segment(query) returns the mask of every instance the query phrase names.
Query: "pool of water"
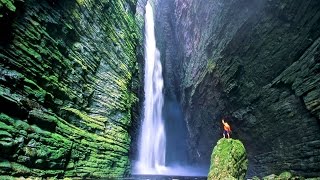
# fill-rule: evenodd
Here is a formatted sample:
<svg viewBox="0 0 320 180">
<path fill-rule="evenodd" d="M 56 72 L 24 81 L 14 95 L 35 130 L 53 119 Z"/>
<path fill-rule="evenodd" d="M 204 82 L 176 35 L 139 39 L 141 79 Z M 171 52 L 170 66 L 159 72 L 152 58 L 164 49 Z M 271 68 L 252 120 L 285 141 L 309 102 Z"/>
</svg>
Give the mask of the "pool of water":
<svg viewBox="0 0 320 180">
<path fill-rule="evenodd" d="M 126 178 L 123 179 L 126 180 L 207 180 L 207 177 L 205 176 L 178 176 L 162 175 L 132 175 L 132 177 Z"/>
</svg>

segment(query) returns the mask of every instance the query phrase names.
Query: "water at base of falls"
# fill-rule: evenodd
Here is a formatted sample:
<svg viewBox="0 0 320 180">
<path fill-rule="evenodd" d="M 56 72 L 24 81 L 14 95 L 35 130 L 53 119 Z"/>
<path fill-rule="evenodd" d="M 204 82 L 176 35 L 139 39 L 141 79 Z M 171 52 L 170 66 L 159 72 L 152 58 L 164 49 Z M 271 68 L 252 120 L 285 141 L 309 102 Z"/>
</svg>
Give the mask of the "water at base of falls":
<svg viewBox="0 0 320 180">
<path fill-rule="evenodd" d="M 208 173 L 208 169 L 206 168 L 199 167 L 183 166 L 177 165 L 175 166 L 166 166 L 162 167 L 161 171 L 153 169 L 145 169 L 143 170 L 143 167 L 139 167 L 142 168 L 142 169 L 136 170 L 138 169 L 134 169 L 132 175 L 135 177 L 139 176 L 144 177 L 152 176 L 156 177 L 160 176 L 167 177 L 179 176 L 180 177 L 206 177 Z"/>
<path fill-rule="evenodd" d="M 207 180 L 207 177 L 205 176 L 176 176 L 160 175 L 132 175 L 134 176 L 127 178 L 122 179 L 125 180 Z"/>
</svg>

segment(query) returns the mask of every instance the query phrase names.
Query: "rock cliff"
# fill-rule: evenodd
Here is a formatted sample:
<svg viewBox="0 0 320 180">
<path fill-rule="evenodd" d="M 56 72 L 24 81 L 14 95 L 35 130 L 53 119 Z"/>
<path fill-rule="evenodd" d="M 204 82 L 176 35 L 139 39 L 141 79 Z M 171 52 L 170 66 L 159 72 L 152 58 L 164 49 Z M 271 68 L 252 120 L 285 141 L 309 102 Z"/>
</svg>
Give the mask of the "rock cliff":
<svg viewBox="0 0 320 180">
<path fill-rule="evenodd" d="M 130 138 L 129 132 L 133 119 L 132 112 L 137 100 L 136 92 L 139 88 L 138 68 L 136 54 L 136 49 L 139 39 L 134 13 L 136 6 L 136 0 L 77 0 L 73 1 L 53 0 L 5 0 L 0 2 L 0 105 L 1 109 L 0 120 L 0 174 L 7 177 L 33 176 L 50 177 L 115 177 L 124 176 L 129 173 L 129 157 Z M 138 111 L 134 112 L 135 117 Z"/>
<path fill-rule="evenodd" d="M 166 93 L 176 98 L 183 108 L 188 132 L 188 143 L 189 161 L 195 164 L 209 164 L 210 154 L 212 147 L 222 135 L 221 117 L 225 117 L 230 123 L 233 128 L 233 136 L 241 138 L 246 147 L 249 160 L 249 175 L 257 175 L 261 176 L 290 170 L 294 173 L 309 177 L 320 175 L 320 88 L 319 84 L 320 78 L 319 68 L 320 64 L 320 1 L 311 0 L 301 1 L 282 1 L 264 0 L 260 1 L 246 0 L 200 0 L 159 0 L 158 6 L 157 17 L 163 17 L 157 24 L 159 44 L 165 69 L 165 84 L 172 84 L 166 86 Z"/>
</svg>

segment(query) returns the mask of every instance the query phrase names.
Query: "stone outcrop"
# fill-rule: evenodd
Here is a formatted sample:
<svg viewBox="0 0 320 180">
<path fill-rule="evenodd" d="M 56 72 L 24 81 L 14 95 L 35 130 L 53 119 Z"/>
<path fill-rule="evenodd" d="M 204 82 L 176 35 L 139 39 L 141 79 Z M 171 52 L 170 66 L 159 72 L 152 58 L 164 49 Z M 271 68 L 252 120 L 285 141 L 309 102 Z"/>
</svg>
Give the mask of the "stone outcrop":
<svg viewBox="0 0 320 180">
<path fill-rule="evenodd" d="M 291 173 L 292 172 L 286 171 L 284 172 L 283 172 L 278 175 L 273 174 L 260 178 L 259 178 L 256 176 L 255 176 L 250 179 L 255 180 L 320 180 L 320 177 L 310 178 L 305 178 L 301 176 L 296 176 Z"/>
<path fill-rule="evenodd" d="M 240 137 L 246 146 L 249 160 L 249 175 L 255 175 L 264 176 L 273 173 L 277 174 L 290 169 L 293 173 L 307 177 L 319 176 L 320 168 L 320 88 L 319 84 L 320 48 L 320 1 L 309 0 L 303 1 L 282 1 L 264 0 L 260 1 L 244 0 L 233 0 L 229 1 L 219 0 L 177 0 L 173 1 L 159 0 L 158 6 L 157 17 L 163 17 L 163 21 L 156 23 L 160 36 L 158 37 L 163 61 L 165 68 L 165 84 L 174 84 L 174 86 L 166 86 L 166 94 L 173 94 L 183 107 L 188 133 L 188 142 L 189 162 L 196 164 L 209 164 L 210 154 L 213 145 L 221 136 L 222 131 L 221 118 L 225 117 L 230 123 L 233 128 L 233 137 Z"/>
<path fill-rule="evenodd" d="M 139 88 L 138 68 L 136 54 L 136 49 L 139 37 L 135 20 L 135 0 L 119 0 L 115 1 L 95 0 L 77 0 L 73 1 L 55 0 L 5 0 L 0 2 L 0 105 L 1 109 L 0 118 L 0 174 L 7 177 L 33 176 L 40 177 L 115 177 L 124 176 L 129 173 L 130 163 L 129 159 L 130 139 L 129 131 L 133 120 L 132 110 L 138 100 L 135 93 Z"/>
<path fill-rule="evenodd" d="M 248 165 L 248 161 L 246 151 L 244 145 L 238 140 L 221 138 L 217 143 L 213 150 L 211 157 L 211 161 L 210 168 L 208 176 L 208 180 L 223 179 L 244 179 L 247 171 Z"/>
</svg>

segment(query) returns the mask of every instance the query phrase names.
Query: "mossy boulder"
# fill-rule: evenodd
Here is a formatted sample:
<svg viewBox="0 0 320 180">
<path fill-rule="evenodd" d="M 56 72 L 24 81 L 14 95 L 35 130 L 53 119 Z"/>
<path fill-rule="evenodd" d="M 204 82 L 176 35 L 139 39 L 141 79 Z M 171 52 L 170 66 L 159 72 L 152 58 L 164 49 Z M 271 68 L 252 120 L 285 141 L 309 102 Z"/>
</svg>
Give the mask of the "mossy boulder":
<svg viewBox="0 0 320 180">
<path fill-rule="evenodd" d="M 227 139 L 223 138 L 218 141 L 216 146 L 214 148 L 211 157 L 211 163 L 209 172 L 208 176 L 208 180 L 221 179 L 244 179 L 247 171 L 248 165 L 248 161 L 246 151 L 244 145 L 238 140 L 231 139 Z"/>
<path fill-rule="evenodd" d="M 278 175 L 274 174 L 273 174 L 263 177 L 262 176 L 261 180 L 320 180 L 320 177 L 308 178 L 303 177 L 298 175 L 295 175 L 288 171 L 285 171 Z M 260 180 L 260 178 L 256 177 L 252 178 L 252 180 Z M 292 171 L 291 169 L 290 171 Z"/>
<path fill-rule="evenodd" d="M 285 180 L 289 180 L 289 179 L 293 178 L 293 176 L 290 172 L 286 171 L 282 173 L 281 173 L 278 178 L 281 179 Z"/>
</svg>

